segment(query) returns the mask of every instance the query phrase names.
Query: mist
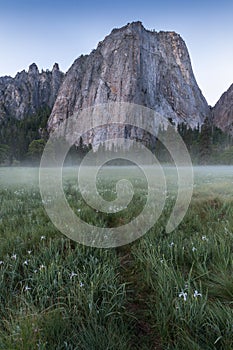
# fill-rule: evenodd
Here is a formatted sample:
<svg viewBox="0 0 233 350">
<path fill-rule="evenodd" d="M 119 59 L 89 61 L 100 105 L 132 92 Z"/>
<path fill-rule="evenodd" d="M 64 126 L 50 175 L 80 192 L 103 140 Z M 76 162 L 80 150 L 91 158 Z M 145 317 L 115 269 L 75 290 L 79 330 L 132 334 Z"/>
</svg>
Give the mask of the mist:
<svg viewBox="0 0 233 350">
<path fill-rule="evenodd" d="M 193 198 L 199 197 L 208 198 L 218 197 L 226 200 L 232 198 L 233 194 L 233 166 L 194 166 L 193 169 L 194 178 L 193 191 Z M 31 187 L 39 187 L 39 167 L 0 167 L 0 188 L 5 188 L 18 187 L 16 188 Z M 103 166 L 99 172 L 97 179 L 100 178 L 107 183 L 109 181 L 118 181 L 125 178 L 129 180 L 132 179 L 142 179 L 147 180 L 144 177 L 143 170 L 135 166 Z M 177 172 L 175 167 L 169 166 L 163 166 L 163 169 L 168 188 L 174 191 L 177 181 Z M 62 174 L 64 183 L 71 182 L 75 182 L 78 186 L 78 166 L 69 167 L 63 167 Z M 88 182 L 88 177 L 96 167 L 86 167 L 84 173 Z M 152 173 L 156 168 L 149 167 Z M 59 171 L 58 167 L 55 171 Z"/>
</svg>

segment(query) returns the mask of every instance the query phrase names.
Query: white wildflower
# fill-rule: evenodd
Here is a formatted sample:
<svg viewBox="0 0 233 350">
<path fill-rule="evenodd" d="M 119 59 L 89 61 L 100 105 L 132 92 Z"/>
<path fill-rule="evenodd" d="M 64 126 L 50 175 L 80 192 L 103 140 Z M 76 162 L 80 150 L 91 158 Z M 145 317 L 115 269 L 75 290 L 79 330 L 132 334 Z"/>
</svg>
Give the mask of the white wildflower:
<svg viewBox="0 0 233 350">
<path fill-rule="evenodd" d="M 30 287 L 29 288 L 27 284 L 24 289 L 25 292 L 26 290 L 26 292 L 32 289 Z"/>
<path fill-rule="evenodd" d="M 169 246 L 171 247 L 175 245 L 174 241 L 173 243 L 172 241 Z"/>
<path fill-rule="evenodd" d="M 198 248 L 192 247 L 192 251 L 195 252 L 197 249 Z"/>
<path fill-rule="evenodd" d="M 82 287 L 84 286 L 84 283 L 80 282 L 79 286 L 80 284 L 80 287 Z"/>
<path fill-rule="evenodd" d="M 28 265 L 28 260 L 25 260 L 23 263 L 23 265 Z"/>
<path fill-rule="evenodd" d="M 3 265 L 4 263 L 4 261 L 0 260 L 0 265 Z"/>
<path fill-rule="evenodd" d="M 179 294 L 179 298 L 182 297 L 183 297 L 184 301 L 188 300 L 187 299 L 187 293 L 182 290 Z"/>
<path fill-rule="evenodd" d="M 197 296 L 202 297 L 202 294 L 200 293 L 196 290 L 195 290 L 193 295 L 195 299 L 196 298 L 199 297 Z"/>
<path fill-rule="evenodd" d="M 18 255 L 14 254 L 11 256 L 11 259 L 16 260 L 17 256 Z"/>
<path fill-rule="evenodd" d="M 79 274 L 77 274 L 72 271 L 70 276 L 70 280 L 71 279 L 74 277 L 78 275 Z"/>
<path fill-rule="evenodd" d="M 41 242 L 43 240 L 45 240 L 45 238 L 46 238 L 43 234 L 40 238 Z"/>
</svg>

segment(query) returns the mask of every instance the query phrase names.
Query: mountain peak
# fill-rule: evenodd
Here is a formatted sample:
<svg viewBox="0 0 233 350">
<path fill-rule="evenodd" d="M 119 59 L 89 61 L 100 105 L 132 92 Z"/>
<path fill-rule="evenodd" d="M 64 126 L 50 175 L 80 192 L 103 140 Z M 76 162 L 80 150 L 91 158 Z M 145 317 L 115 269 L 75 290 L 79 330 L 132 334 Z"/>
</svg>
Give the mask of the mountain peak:
<svg viewBox="0 0 233 350">
<path fill-rule="evenodd" d="M 117 31 L 123 31 L 128 29 L 130 28 L 134 29 L 132 28 L 140 28 L 145 29 L 141 21 L 135 21 L 128 23 L 125 25 L 119 28 L 115 28 L 110 32 L 113 33 Z"/>
<path fill-rule="evenodd" d="M 61 88 L 49 120 L 49 128 L 52 129 L 56 124 L 84 108 L 111 101 L 124 102 L 131 102 L 148 107 L 179 123 L 184 122 L 193 127 L 201 123 L 210 113 L 208 105 L 197 84 L 192 69 L 190 59 L 186 46 L 179 34 L 172 32 L 146 30 L 140 21 L 129 23 L 121 28 L 116 28 L 100 42 L 96 50 L 92 51 L 90 55 L 77 59 L 67 73 Z"/>
<path fill-rule="evenodd" d="M 54 74 L 48 71 L 40 73 L 36 64 L 32 63 L 29 67 L 28 73 L 24 70 L 16 74 L 15 78 L 7 77 L 0 79 L 0 119 L 5 117 L 13 116 L 17 119 L 22 119 L 28 115 L 32 115 L 37 112 L 37 110 L 44 106 L 53 107 L 56 97 L 64 76 L 59 70 L 58 64 L 55 64 L 53 70 Z"/>
<path fill-rule="evenodd" d="M 34 63 L 32 63 L 29 67 L 29 71 L 27 72 L 32 73 L 40 74 L 39 73 L 39 71 L 37 65 Z"/>
<path fill-rule="evenodd" d="M 146 29 L 141 21 L 133 21 L 135 22 L 131 22 L 119 28 L 114 28 L 108 36 L 110 36 L 115 33 L 130 32 L 130 31 L 134 32 L 138 32 L 140 33 L 145 32 L 150 33 L 156 35 L 162 35 L 169 36 L 174 38 L 176 37 L 181 39 L 180 35 L 177 32 L 173 31 L 157 31 L 154 29 Z"/>
<path fill-rule="evenodd" d="M 58 63 L 54 63 L 52 71 L 60 71 L 59 66 L 59 64 Z"/>
</svg>

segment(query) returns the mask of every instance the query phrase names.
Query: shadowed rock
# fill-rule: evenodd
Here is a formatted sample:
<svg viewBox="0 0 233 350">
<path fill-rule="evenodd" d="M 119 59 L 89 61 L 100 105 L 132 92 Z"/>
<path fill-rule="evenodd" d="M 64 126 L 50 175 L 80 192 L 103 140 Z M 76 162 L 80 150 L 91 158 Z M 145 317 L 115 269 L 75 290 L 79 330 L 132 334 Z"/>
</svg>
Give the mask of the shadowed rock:
<svg viewBox="0 0 233 350">
<path fill-rule="evenodd" d="M 228 90 L 221 96 L 219 100 L 216 104 L 213 109 L 213 121 L 216 126 L 220 128 L 225 132 L 229 133 L 233 136 L 233 83 Z"/>
</svg>

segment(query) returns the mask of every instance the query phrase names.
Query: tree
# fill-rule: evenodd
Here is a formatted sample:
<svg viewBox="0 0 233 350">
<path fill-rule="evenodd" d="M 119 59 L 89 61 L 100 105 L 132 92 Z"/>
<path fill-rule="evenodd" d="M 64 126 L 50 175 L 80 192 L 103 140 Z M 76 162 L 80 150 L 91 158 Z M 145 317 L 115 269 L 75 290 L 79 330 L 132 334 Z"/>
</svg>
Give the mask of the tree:
<svg viewBox="0 0 233 350">
<path fill-rule="evenodd" d="M 30 144 L 33 140 L 37 140 L 42 138 L 46 139 L 48 137 L 46 129 L 47 123 L 48 118 L 51 112 L 51 108 L 44 106 L 38 110 L 36 114 L 26 116 L 21 120 L 16 119 L 12 116 L 9 116 L 0 121 L 0 144 L 4 144 L 9 146 L 9 159 L 15 159 L 21 162 L 25 160 L 28 156 L 28 148 Z"/>
<path fill-rule="evenodd" d="M 211 157 L 212 151 L 212 132 L 210 123 L 208 119 L 206 119 L 203 124 L 201 128 L 200 139 L 200 152 L 199 154 L 200 158 L 199 160 L 201 164 L 208 164 Z"/>
<path fill-rule="evenodd" d="M 9 159 L 10 153 L 10 148 L 9 146 L 4 144 L 0 144 L 0 164 L 6 164 Z"/>
<path fill-rule="evenodd" d="M 45 145 L 46 143 L 44 139 L 37 139 L 39 140 L 34 140 L 29 144 L 28 151 L 27 155 L 29 160 L 34 164 L 38 164 L 39 163 L 44 150 Z"/>
</svg>

